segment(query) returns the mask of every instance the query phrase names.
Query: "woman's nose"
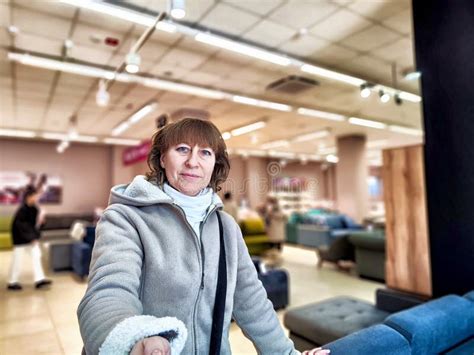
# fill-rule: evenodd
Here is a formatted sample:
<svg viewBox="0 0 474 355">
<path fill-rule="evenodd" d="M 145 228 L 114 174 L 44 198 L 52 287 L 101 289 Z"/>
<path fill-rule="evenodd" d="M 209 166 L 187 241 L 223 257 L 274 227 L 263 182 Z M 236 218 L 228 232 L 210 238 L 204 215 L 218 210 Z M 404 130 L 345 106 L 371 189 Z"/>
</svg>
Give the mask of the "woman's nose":
<svg viewBox="0 0 474 355">
<path fill-rule="evenodd" d="M 197 166 L 198 162 L 198 156 L 197 152 L 192 151 L 189 155 L 187 161 L 186 159 L 186 163 L 187 165 L 192 167 Z"/>
</svg>

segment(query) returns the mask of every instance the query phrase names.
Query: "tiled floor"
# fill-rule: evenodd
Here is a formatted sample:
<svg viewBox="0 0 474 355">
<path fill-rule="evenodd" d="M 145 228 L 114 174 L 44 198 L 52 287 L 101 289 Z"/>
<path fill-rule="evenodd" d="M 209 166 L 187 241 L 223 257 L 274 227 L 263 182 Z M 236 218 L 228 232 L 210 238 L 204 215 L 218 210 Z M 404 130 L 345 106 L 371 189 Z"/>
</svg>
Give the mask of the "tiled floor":
<svg viewBox="0 0 474 355">
<path fill-rule="evenodd" d="M 23 273 L 24 290 L 19 292 L 7 292 L 4 286 L 0 287 L 0 354 L 10 355 L 53 354 L 80 355 L 82 344 L 75 313 L 78 304 L 86 289 L 86 284 L 74 278 L 70 272 L 55 273 L 47 275 L 55 281 L 50 290 L 35 290 L 33 286 L 30 264 L 25 263 Z M 338 295 L 350 295 L 373 302 L 375 288 L 383 286 L 379 283 L 362 280 L 353 275 L 339 271 L 330 265 L 326 265 L 321 269 L 316 269 L 316 259 L 314 251 L 288 246 L 284 246 L 282 266 L 290 272 L 290 307 L 302 305 Z M 237 325 L 231 324 L 230 339 L 234 354 L 256 354 L 251 342 L 245 338 Z M 5 284 L 11 257 L 10 251 L 0 251 L 0 278 Z M 281 321 L 285 310 L 277 312 Z"/>
</svg>

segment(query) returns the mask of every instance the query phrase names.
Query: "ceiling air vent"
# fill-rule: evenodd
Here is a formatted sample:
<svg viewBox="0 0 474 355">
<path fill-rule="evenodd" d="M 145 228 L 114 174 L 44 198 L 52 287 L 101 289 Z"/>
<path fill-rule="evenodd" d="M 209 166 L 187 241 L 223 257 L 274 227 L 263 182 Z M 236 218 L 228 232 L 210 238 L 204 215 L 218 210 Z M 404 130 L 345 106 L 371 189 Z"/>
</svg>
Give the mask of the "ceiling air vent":
<svg viewBox="0 0 474 355">
<path fill-rule="evenodd" d="M 319 85 L 318 81 L 304 77 L 294 75 L 290 75 L 271 83 L 266 86 L 266 90 L 271 91 L 278 92 L 276 93 L 292 94 L 294 95 L 313 88 Z"/>
</svg>

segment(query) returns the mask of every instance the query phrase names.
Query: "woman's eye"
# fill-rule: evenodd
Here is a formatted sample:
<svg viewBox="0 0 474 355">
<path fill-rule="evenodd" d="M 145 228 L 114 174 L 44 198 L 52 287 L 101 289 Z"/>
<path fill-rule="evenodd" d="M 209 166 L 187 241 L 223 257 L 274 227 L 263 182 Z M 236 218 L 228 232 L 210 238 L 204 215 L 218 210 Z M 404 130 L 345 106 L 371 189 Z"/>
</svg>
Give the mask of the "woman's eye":
<svg viewBox="0 0 474 355">
<path fill-rule="evenodd" d="M 184 146 L 179 146 L 181 147 L 177 147 L 176 150 L 181 153 L 185 153 L 189 151 L 189 148 Z"/>
<path fill-rule="evenodd" d="M 202 150 L 203 155 L 206 156 L 212 156 L 212 152 L 209 150 Z"/>
</svg>

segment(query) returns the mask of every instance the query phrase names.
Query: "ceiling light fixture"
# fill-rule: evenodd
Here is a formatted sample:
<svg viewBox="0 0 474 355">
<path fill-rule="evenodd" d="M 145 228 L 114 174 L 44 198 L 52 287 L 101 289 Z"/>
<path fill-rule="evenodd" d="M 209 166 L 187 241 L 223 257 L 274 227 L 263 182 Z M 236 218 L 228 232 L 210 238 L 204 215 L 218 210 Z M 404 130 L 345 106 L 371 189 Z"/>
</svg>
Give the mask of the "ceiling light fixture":
<svg viewBox="0 0 474 355">
<path fill-rule="evenodd" d="M 281 147 L 288 147 L 289 145 L 289 141 L 285 140 L 279 140 L 275 141 L 271 141 L 261 145 L 260 148 L 265 150 L 268 149 L 273 149 Z"/>
<path fill-rule="evenodd" d="M 60 154 L 64 153 L 64 152 L 69 146 L 69 142 L 68 140 L 64 140 L 60 142 L 56 148 L 56 151 Z"/>
<path fill-rule="evenodd" d="M 127 119 L 123 121 L 112 130 L 111 135 L 113 136 L 117 136 L 121 134 L 152 112 L 159 106 L 156 102 L 152 102 L 145 105 L 134 113 Z"/>
<path fill-rule="evenodd" d="M 272 109 L 282 111 L 289 112 L 292 110 L 291 106 L 284 104 L 273 102 L 262 100 L 255 99 L 253 98 L 236 95 L 232 96 L 232 101 L 244 104 L 255 106 Z"/>
<path fill-rule="evenodd" d="M 332 163 L 337 163 L 339 162 L 339 158 L 335 155 L 331 154 L 327 156 L 326 157 L 326 161 Z"/>
<path fill-rule="evenodd" d="M 131 52 L 127 54 L 126 59 L 126 65 L 125 70 L 129 73 L 134 74 L 138 73 L 140 69 L 141 59 L 140 55 L 135 52 Z"/>
<path fill-rule="evenodd" d="M 230 132 L 223 132 L 222 134 L 222 138 L 225 140 L 227 140 L 231 138 L 232 136 Z"/>
<path fill-rule="evenodd" d="M 292 139 L 292 142 L 304 142 L 312 140 L 319 139 L 326 137 L 330 135 L 330 131 L 327 129 L 323 129 L 325 130 L 322 130 L 306 134 L 300 135 Z"/>
<path fill-rule="evenodd" d="M 169 0 L 170 8 L 169 10 L 172 17 L 177 19 L 181 19 L 185 17 L 186 15 L 185 4 L 185 0 Z"/>
<path fill-rule="evenodd" d="M 338 114 L 322 111 L 311 109 L 301 107 L 297 109 L 297 113 L 302 115 L 320 118 L 335 121 L 339 121 L 341 122 L 345 120 L 345 116 Z"/>
<path fill-rule="evenodd" d="M 379 129 L 384 129 L 388 126 L 386 124 L 381 122 L 364 119 L 356 117 L 350 117 L 348 121 L 350 123 L 356 125 Z"/>
<path fill-rule="evenodd" d="M 110 95 L 107 90 L 105 81 L 102 79 L 101 81 L 100 79 L 98 86 L 98 90 L 96 94 L 96 104 L 101 107 L 104 107 L 108 105 L 110 99 Z"/>
<path fill-rule="evenodd" d="M 351 85 L 358 86 L 362 85 L 365 81 L 361 79 L 348 75 L 340 73 L 330 70 L 312 65 L 308 64 L 303 64 L 300 68 L 302 71 L 324 77 L 330 79 L 343 82 Z"/>
<path fill-rule="evenodd" d="M 403 104 L 403 100 L 400 98 L 399 93 L 396 93 L 394 96 L 394 102 L 397 103 L 395 104 L 399 106 Z"/>
<path fill-rule="evenodd" d="M 403 91 L 398 93 L 399 98 L 403 100 L 412 102 L 417 103 L 421 102 L 421 97 L 417 95 Z"/>
<path fill-rule="evenodd" d="M 283 66 L 287 66 L 291 64 L 291 59 L 277 54 L 272 53 L 268 51 L 260 49 L 256 47 L 244 44 L 224 38 L 219 36 L 208 34 L 201 32 L 194 37 L 196 41 L 219 47 L 225 49 L 241 54 L 259 59 Z"/>
<path fill-rule="evenodd" d="M 0 136 L 11 137 L 15 137 L 32 138 L 36 136 L 36 133 L 33 131 L 24 130 L 8 129 L 0 129 Z"/>
<path fill-rule="evenodd" d="M 404 80 L 411 81 L 413 81 L 419 79 L 421 76 L 421 72 L 415 70 L 411 68 L 409 69 L 408 69 L 403 72 L 404 78 Z"/>
<path fill-rule="evenodd" d="M 242 127 L 231 130 L 232 137 L 233 136 L 237 136 L 241 135 L 260 129 L 264 128 L 266 126 L 266 122 L 264 121 L 259 121 L 248 125 L 242 126 Z"/>
<path fill-rule="evenodd" d="M 395 125 L 390 125 L 389 128 L 389 130 L 396 133 L 400 133 L 405 134 L 417 136 L 423 136 L 424 132 L 422 130 L 414 128 L 408 127 L 399 126 Z"/>
<path fill-rule="evenodd" d="M 107 144 L 117 145 L 130 146 L 135 146 L 141 143 L 141 141 L 140 140 L 130 139 L 110 138 L 107 138 L 103 139 L 103 142 Z"/>
<path fill-rule="evenodd" d="M 373 84 L 365 83 L 360 86 L 360 96 L 363 98 L 368 98 L 371 94 L 373 86 Z"/>
<path fill-rule="evenodd" d="M 383 103 L 387 103 L 390 99 L 390 95 L 386 92 L 382 90 L 380 90 L 379 93 L 380 101 Z"/>
<path fill-rule="evenodd" d="M 214 99 L 218 100 L 228 98 L 232 96 L 221 91 L 209 89 L 191 85 L 156 79 L 145 78 L 142 83 L 146 86 L 162 90 L 166 90 L 180 93 L 192 95 Z"/>
</svg>

